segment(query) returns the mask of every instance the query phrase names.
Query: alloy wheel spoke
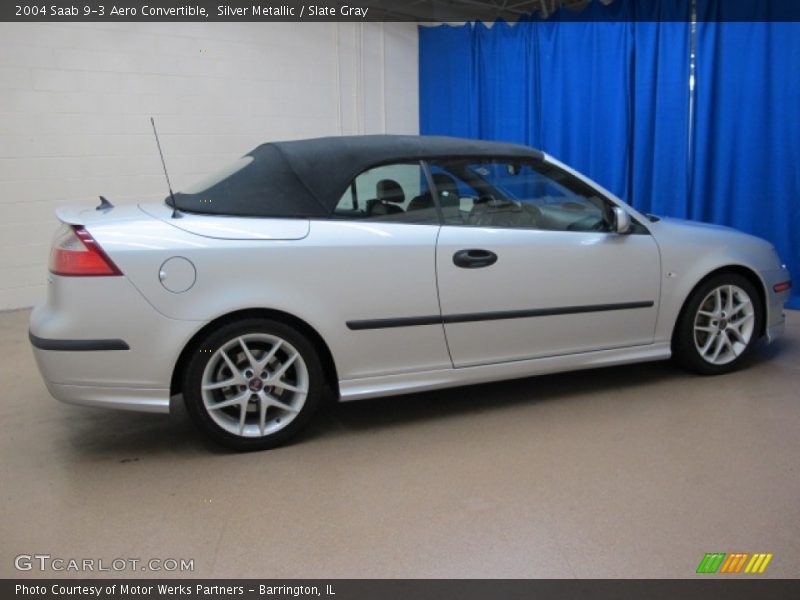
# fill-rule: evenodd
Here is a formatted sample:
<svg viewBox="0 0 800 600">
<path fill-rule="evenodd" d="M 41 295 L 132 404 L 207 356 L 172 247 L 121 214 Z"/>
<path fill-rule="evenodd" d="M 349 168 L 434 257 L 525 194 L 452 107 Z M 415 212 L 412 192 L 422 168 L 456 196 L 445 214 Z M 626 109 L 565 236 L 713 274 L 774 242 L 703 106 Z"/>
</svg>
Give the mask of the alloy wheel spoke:
<svg viewBox="0 0 800 600">
<path fill-rule="evenodd" d="M 240 436 L 244 434 L 244 430 L 247 414 L 247 409 L 249 402 L 246 398 L 245 400 L 240 403 L 239 433 Z"/>
<path fill-rule="evenodd" d="M 249 392 L 245 392 L 227 400 L 217 403 L 208 407 L 209 410 L 217 410 L 228 407 L 236 405 L 240 405 L 244 404 L 245 399 L 249 396 Z"/>
<path fill-rule="evenodd" d="M 259 368 L 259 362 L 255 358 L 246 344 L 246 343 L 241 336 L 238 340 L 241 347 L 246 357 L 251 368 L 256 372 Z"/>
<path fill-rule="evenodd" d="M 243 383 L 243 379 L 240 377 L 234 377 L 225 380 L 204 385 L 202 387 L 203 390 L 214 390 L 223 388 L 235 386 Z"/>
<path fill-rule="evenodd" d="M 740 331 L 733 327 L 729 327 L 726 333 L 728 334 L 729 338 L 732 336 L 736 342 L 743 344 L 747 344 L 747 342 L 743 336 Z"/>
<path fill-rule="evenodd" d="M 695 328 L 696 331 L 706 332 L 711 333 L 715 332 L 718 330 L 716 327 L 710 326 L 704 326 L 696 325 Z"/>
<path fill-rule="evenodd" d="M 267 396 L 270 405 L 281 409 L 285 411 L 294 413 L 298 412 L 298 409 L 277 399 L 276 397 L 272 396 Z"/>
<path fill-rule="evenodd" d="M 261 436 L 265 435 L 266 427 L 266 415 L 269 404 L 268 400 L 265 394 L 261 393 L 259 396 L 259 428 Z"/>
<path fill-rule="evenodd" d="M 299 356 L 299 353 L 295 353 L 289 357 L 281 366 L 270 378 L 270 382 L 276 381 L 280 381 L 281 378 L 295 362 Z"/>
<path fill-rule="evenodd" d="M 731 311 L 728 316 L 729 319 L 738 314 L 745 308 L 750 305 L 750 301 L 745 301 L 733 307 Z"/>
<path fill-rule="evenodd" d="M 724 335 L 725 341 L 725 345 L 734 356 L 738 356 L 738 353 L 735 348 L 733 342 L 730 338 L 726 331 L 725 337 Z"/>
<path fill-rule="evenodd" d="M 708 336 L 706 343 L 703 346 L 700 351 L 701 355 L 705 356 L 711 348 L 720 332 L 716 331 Z"/>
<path fill-rule="evenodd" d="M 264 355 L 258 363 L 258 369 L 263 370 L 274 357 L 283 344 L 283 340 L 279 340 L 279 341 L 275 343 L 269 351 L 269 352 Z"/>
<path fill-rule="evenodd" d="M 220 354 L 228 367 L 231 371 L 234 378 L 238 376 L 238 377 L 243 378 L 239 370 L 227 354 L 224 349 L 220 349 Z"/>
<path fill-rule="evenodd" d="M 725 312 L 727 316 L 731 316 L 730 315 L 733 309 L 734 297 L 733 287 L 729 285 L 726 289 L 726 299 Z"/>
<path fill-rule="evenodd" d="M 728 339 L 724 332 L 720 332 L 717 337 L 717 340 L 713 355 L 710 359 L 712 363 L 716 361 L 719 357 L 723 349 L 728 342 L 729 344 Z"/>
<path fill-rule="evenodd" d="M 306 393 L 307 390 L 303 387 L 295 386 L 280 380 L 275 381 L 271 382 L 272 387 L 277 387 L 291 392 L 298 393 Z"/>
<path fill-rule="evenodd" d="M 730 326 L 735 329 L 740 330 L 743 325 L 753 318 L 753 314 L 746 314 L 734 321 L 729 321 Z"/>
</svg>

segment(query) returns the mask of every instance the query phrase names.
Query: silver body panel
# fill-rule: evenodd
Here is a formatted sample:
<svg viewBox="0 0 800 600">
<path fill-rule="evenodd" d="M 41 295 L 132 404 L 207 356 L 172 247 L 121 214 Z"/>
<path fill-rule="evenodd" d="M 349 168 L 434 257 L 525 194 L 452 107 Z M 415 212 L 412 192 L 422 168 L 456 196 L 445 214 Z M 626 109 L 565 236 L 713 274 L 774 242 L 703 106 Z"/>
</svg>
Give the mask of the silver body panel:
<svg viewBox="0 0 800 600">
<path fill-rule="evenodd" d="M 123 272 L 122 277 L 48 277 L 48 298 L 31 313 L 30 334 L 47 340 L 122 338 L 130 350 L 82 352 L 34 349 L 37 362 L 53 397 L 72 403 L 147 411 L 169 411 L 171 379 L 182 350 L 206 324 L 240 310 L 267 309 L 291 315 L 315 330 L 326 343 L 334 360 L 341 400 L 354 400 L 554 372 L 668 358 L 673 328 L 687 295 L 707 274 L 722 267 L 739 266 L 754 272 L 762 282 L 766 304 L 766 336 L 769 341 L 782 332 L 784 294 L 773 293 L 772 285 L 790 279 L 769 242 L 726 228 L 668 219 L 654 223 L 594 183 L 550 157 L 546 158 L 591 184 L 650 230 L 650 236 L 592 232 L 567 232 L 311 219 L 237 218 L 197 215 L 172 220 L 171 209 L 162 204 L 120 207 L 105 211 L 64 209 L 57 213 L 63 222 L 83 225 Z M 618 305 L 632 302 L 649 306 L 608 311 L 353 330 L 347 322 L 592 305 Z M 455 250 L 470 247 L 488 248 L 501 257 L 492 268 L 473 270 L 455 269 L 450 258 Z M 186 276 L 170 271 L 170 266 L 189 262 L 196 272 L 186 291 L 170 292 L 169 279 Z"/>
<path fill-rule="evenodd" d="M 621 235 L 593 232 L 563 232 L 526 229 L 496 229 L 447 226 L 442 228 L 437 247 L 438 283 L 442 314 L 454 314 L 592 305 L 603 305 L 643 301 L 652 303 L 651 307 L 609 311 L 599 317 L 597 312 L 445 324 L 445 332 L 455 367 L 475 366 L 488 362 L 505 362 L 606 349 L 629 347 L 652 343 L 658 308 L 660 277 L 659 249 L 650 235 Z M 503 258 L 490 268 L 467 271 L 454 265 L 451 258 L 460 248 L 486 247 L 488 237 L 492 240 L 487 248 Z M 606 265 L 614 265 L 614 285 L 607 285 Z"/>
</svg>

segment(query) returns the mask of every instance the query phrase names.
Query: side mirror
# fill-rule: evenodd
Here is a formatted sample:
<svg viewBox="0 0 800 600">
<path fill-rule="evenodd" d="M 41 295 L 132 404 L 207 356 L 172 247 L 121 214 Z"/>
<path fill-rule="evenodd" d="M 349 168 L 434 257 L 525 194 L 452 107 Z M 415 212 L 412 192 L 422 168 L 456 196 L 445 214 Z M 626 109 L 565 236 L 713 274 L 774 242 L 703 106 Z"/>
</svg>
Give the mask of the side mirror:
<svg viewBox="0 0 800 600">
<path fill-rule="evenodd" d="M 631 219 L 628 213 L 619 207 L 613 207 L 614 219 L 614 230 L 616 233 L 623 234 L 629 233 L 632 227 Z"/>
</svg>

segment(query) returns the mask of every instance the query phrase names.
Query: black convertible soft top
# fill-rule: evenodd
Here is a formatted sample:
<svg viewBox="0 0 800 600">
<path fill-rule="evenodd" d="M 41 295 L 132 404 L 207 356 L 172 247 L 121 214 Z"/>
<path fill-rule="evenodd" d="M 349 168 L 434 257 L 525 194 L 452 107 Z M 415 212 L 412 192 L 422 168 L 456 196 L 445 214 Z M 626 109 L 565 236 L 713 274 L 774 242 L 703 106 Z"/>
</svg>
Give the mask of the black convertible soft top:
<svg viewBox="0 0 800 600">
<path fill-rule="evenodd" d="M 268 143 L 259 146 L 244 156 L 250 158 L 249 164 L 196 193 L 174 193 L 177 209 L 189 212 L 224 215 L 274 217 L 326 217 L 330 215 L 348 186 L 359 173 L 378 165 L 409 160 L 448 158 L 485 158 L 496 157 L 541 160 L 543 156 L 540 151 L 516 144 L 434 136 L 367 135 L 332 137 Z"/>
</svg>

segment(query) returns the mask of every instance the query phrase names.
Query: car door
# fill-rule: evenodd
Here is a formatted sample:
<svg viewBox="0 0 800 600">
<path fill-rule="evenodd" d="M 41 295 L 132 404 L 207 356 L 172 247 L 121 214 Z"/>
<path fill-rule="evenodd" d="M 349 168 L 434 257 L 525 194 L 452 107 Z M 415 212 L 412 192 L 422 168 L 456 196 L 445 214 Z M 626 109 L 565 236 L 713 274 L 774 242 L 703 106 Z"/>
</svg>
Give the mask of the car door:
<svg viewBox="0 0 800 600">
<path fill-rule="evenodd" d="M 429 192 L 423 168 L 418 161 L 376 166 L 358 175 L 341 198 L 330 219 L 311 221 L 312 238 L 324 247 L 324 255 L 303 267 L 302 276 L 312 278 L 316 289 L 323 290 L 326 309 L 320 317 L 325 336 L 337 361 L 337 373 L 341 379 L 353 379 L 452 367 L 440 319 L 435 270 L 435 248 L 440 222 L 434 199 Z"/>
<path fill-rule="evenodd" d="M 431 161 L 430 168 L 441 199 L 444 222 L 437 241 L 436 262 L 440 304 L 447 342 L 455 368 L 648 344 L 653 341 L 660 289 L 660 259 L 657 245 L 644 226 L 636 222 L 628 235 L 610 231 L 614 205 L 595 189 L 556 166 L 541 161 L 463 160 Z"/>
</svg>

